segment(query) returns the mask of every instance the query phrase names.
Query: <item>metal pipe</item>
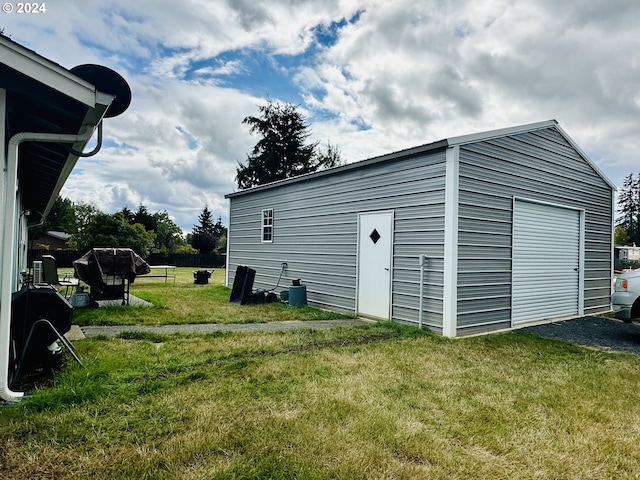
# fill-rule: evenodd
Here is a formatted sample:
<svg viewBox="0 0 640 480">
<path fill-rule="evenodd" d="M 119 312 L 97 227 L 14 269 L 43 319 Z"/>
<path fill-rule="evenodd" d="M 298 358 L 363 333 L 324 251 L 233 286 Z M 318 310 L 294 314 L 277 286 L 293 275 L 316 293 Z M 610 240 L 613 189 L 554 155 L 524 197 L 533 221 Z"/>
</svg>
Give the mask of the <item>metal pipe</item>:
<svg viewBox="0 0 640 480">
<path fill-rule="evenodd" d="M 427 256 L 423 254 L 419 256 L 420 274 L 420 286 L 419 309 L 419 328 L 422 329 L 423 321 L 423 299 L 424 293 L 423 295 L 424 287 L 424 268 L 427 262 Z"/>
<path fill-rule="evenodd" d="M 76 156 L 85 158 L 93 156 L 97 154 L 100 150 L 102 146 L 103 131 L 102 130 L 102 122 L 99 122 L 98 127 L 97 143 L 95 147 L 92 151 L 86 153 L 77 151 L 71 147 L 68 147 L 69 152 Z"/>
<path fill-rule="evenodd" d="M 8 143 L 4 195 L 4 220 L 2 230 L 2 258 L 0 278 L 0 398 L 10 402 L 20 401 L 25 392 L 15 392 L 10 389 L 9 382 L 9 360 L 11 341 L 10 337 L 11 315 L 11 303 L 14 286 L 14 265 L 16 241 L 16 222 L 17 204 L 19 147 L 25 142 L 66 143 L 87 142 L 95 131 L 95 126 L 88 126 L 85 132 L 77 135 L 22 132 L 12 136 Z"/>
</svg>

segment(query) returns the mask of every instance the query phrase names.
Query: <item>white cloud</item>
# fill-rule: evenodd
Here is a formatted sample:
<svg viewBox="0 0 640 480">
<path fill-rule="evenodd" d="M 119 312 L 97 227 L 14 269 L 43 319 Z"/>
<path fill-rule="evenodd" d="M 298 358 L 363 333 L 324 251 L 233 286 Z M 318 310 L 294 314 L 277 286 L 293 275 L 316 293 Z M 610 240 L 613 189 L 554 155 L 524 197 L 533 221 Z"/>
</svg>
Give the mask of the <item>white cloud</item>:
<svg viewBox="0 0 640 480">
<path fill-rule="evenodd" d="M 320 67 L 307 70 L 301 78 L 301 85 L 316 89 L 324 87 L 325 96 L 312 96 L 314 103 L 340 111 L 342 122 L 362 118 L 372 129 L 348 135 L 362 138 L 360 145 L 369 144 L 374 137 L 378 145 L 388 143 L 394 149 L 454 135 L 556 118 L 579 143 L 598 156 L 595 160 L 615 177 L 621 176 L 615 166 L 637 168 L 635 152 L 640 145 L 632 132 L 638 128 L 638 104 L 632 101 L 638 94 L 639 77 L 638 42 L 628 17 L 640 19 L 640 6 L 631 2 L 621 3 L 618 10 L 615 2 L 602 9 L 589 5 L 564 3 L 558 16 L 557 2 L 445 2 L 403 1 L 384 4 L 364 11 L 359 22 L 344 29 L 340 41 L 326 52 Z M 360 150 L 359 141 L 349 145 L 356 152 Z"/>
<path fill-rule="evenodd" d="M 134 96 L 130 108 L 123 116 L 105 121 L 106 146 L 95 158 L 82 160 L 63 192 L 76 201 L 89 201 L 109 212 L 143 203 L 151 210 L 167 210 L 183 228 L 190 229 L 205 203 L 217 215 L 226 215 L 225 194 L 233 190 L 236 163 L 245 159 L 256 140 L 241 122 L 266 100 L 248 92 L 269 92 L 268 86 L 231 83 L 253 67 L 231 54 L 250 51 L 257 56 L 286 55 L 300 63 L 286 66 L 290 83 L 297 86 L 303 110 L 312 123 L 313 139 L 337 145 L 350 162 L 451 136 L 555 118 L 615 183 L 638 167 L 637 153 L 640 149 L 640 42 L 637 35 L 640 6 L 635 0 L 560 2 L 553 0 L 510 1 L 506 0 L 235 0 L 223 1 L 113 0 L 107 3 L 59 0 L 40 15 L 3 17 L 5 34 L 68 68 L 81 63 L 101 63 L 117 70 L 130 82 Z M 344 25 L 331 45 L 314 45 L 316 31 L 327 33 L 332 22 L 351 19 L 359 12 L 358 20 Z"/>
</svg>

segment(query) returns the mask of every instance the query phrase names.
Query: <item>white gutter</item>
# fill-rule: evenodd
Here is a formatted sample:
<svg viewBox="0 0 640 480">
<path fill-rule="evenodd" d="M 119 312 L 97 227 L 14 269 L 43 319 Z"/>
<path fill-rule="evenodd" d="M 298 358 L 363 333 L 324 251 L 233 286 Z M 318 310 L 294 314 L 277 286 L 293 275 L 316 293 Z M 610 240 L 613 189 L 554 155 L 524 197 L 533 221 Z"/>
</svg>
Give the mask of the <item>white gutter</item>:
<svg viewBox="0 0 640 480">
<path fill-rule="evenodd" d="M 0 268 L 0 398 L 10 402 L 20 401 L 25 392 L 15 392 L 10 389 L 9 382 L 9 363 L 10 346 L 11 308 L 14 280 L 13 275 L 16 241 L 16 215 L 17 211 L 16 198 L 18 187 L 18 165 L 20 145 L 24 142 L 65 143 L 87 142 L 93 134 L 96 126 L 90 126 L 85 133 L 76 135 L 62 134 L 33 133 L 25 132 L 15 134 L 8 142 L 4 196 L 4 220 L 2 230 L 2 261 Z"/>
</svg>

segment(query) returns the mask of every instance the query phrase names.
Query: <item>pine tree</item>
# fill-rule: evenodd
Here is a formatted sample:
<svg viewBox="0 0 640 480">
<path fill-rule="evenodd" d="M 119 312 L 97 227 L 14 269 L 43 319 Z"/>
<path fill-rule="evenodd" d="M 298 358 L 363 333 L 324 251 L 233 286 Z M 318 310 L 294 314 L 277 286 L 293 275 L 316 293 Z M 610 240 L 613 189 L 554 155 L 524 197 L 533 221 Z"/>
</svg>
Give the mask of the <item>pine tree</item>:
<svg viewBox="0 0 640 480">
<path fill-rule="evenodd" d="M 209 254 L 216 248 L 219 235 L 216 231 L 216 225 L 213 221 L 211 212 L 206 205 L 198 217 L 199 225 L 194 225 L 191 240 L 191 246 L 202 254 Z"/>
<path fill-rule="evenodd" d="M 194 234 L 198 233 L 213 234 L 214 232 L 215 225 L 212 218 L 212 214 L 208 207 L 209 206 L 205 206 L 202 211 L 198 217 L 199 225 L 194 226 L 193 231 Z"/>
<path fill-rule="evenodd" d="M 339 150 L 335 147 L 329 146 L 328 151 L 319 154 L 316 150 L 318 143 L 305 144 L 310 135 L 310 131 L 305 118 L 297 109 L 296 105 L 269 102 L 266 106 L 259 106 L 260 117 L 249 116 L 244 119 L 242 123 L 250 125 L 250 132 L 262 136 L 248 156 L 246 164 L 238 163 L 236 180 L 239 188 L 244 189 L 279 180 L 314 172 L 322 168 L 332 167 L 339 163 Z"/>
<path fill-rule="evenodd" d="M 640 174 L 635 178 L 631 172 L 624 180 L 622 187 L 619 188 L 618 201 L 620 217 L 618 220 L 617 225 L 625 230 L 631 242 L 640 245 Z"/>
</svg>

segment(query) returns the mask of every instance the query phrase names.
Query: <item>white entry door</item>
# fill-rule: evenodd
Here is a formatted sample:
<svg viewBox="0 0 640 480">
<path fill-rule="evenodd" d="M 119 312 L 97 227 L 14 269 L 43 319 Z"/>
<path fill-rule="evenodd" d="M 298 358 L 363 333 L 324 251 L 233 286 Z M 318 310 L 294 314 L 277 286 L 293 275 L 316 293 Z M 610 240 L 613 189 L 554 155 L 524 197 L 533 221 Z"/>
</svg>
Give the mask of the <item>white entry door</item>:
<svg viewBox="0 0 640 480">
<path fill-rule="evenodd" d="M 364 315 L 380 318 L 390 319 L 391 278 L 393 237 L 393 225 L 394 215 L 392 211 L 388 212 L 364 213 L 359 215 L 358 264 L 358 313 Z"/>
</svg>

